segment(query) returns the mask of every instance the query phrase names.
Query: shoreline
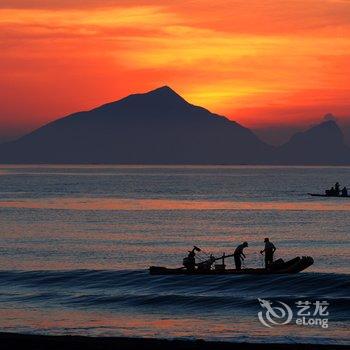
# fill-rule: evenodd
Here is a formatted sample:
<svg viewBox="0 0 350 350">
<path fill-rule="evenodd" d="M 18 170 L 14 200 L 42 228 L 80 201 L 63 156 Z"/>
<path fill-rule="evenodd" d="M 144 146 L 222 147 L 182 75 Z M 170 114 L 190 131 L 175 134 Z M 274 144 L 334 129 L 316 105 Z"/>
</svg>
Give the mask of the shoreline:
<svg viewBox="0 0 350 350">
<path fill-rule="evenodd" d="M 205 341 L 201 339 L 193 340 L 146 338 L 118 337 L 95 337 L 72 335 L 39 335 L 16 333 L 10 333 L 0 332 L 0 343 L 2 349 L 21 348 L 26 349 L 45 350 L 49 349 L 51 350 L 60 349 L 69 350 L 71 349 L 78 350 L 82 349 L 87 350 L 131 349 L 154 350 L 171 350 L 175 349 L 188 350 L 226 350 L 230 349 L 249 350 L 325 350 L 348 349 L 348 345 L 335 344 L 285 343 L 257 343 L 214 341 Z"/>
</svg>

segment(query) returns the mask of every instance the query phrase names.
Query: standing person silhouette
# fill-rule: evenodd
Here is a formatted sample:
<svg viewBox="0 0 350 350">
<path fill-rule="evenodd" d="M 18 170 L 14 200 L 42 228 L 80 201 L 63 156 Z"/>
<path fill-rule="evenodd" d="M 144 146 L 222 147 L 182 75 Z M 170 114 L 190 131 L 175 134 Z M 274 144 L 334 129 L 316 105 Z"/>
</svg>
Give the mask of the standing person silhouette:
<svg viewBox="0 0 350 350">
<path fill-rule="evenodd" d="M 243 244 L 238 245 L 234 252 L 234 258 L 236 269 L 237 270 L 241 270 L 241 266 L 242 260 L 244 260 L 246 257 L 244 253 L 243 252 L 244 248 L 248 247 L 248 243 L 246 242 L 241 243 Z"/>
<path fill-rule="evenodd" d="M 264 240 L 265 244 L 265 248 L 259 252 L 262 254 L 265 253 L 265 268 L 268 268 L 269 265 L 273 263 L 273 257 L 274 253 L 276 250 L 276 248 L 273 243 L 269 241 L 269 238 L 265 238 Z"/>
<path fill-rule="evenodd" d="M 344 185 L 344 187 L 341 192 L 341 196 L 346 197 L 348 197 L 348 191 L 346 187 Z"/>
<path fill-rule="evenodd" d="M 340 192 L 340 186 L 339 182 L 336 182 L 335 186 L 334 187 L 335 191 L 335 195 L 338 196 L 339 196 Z"/>
</svg>

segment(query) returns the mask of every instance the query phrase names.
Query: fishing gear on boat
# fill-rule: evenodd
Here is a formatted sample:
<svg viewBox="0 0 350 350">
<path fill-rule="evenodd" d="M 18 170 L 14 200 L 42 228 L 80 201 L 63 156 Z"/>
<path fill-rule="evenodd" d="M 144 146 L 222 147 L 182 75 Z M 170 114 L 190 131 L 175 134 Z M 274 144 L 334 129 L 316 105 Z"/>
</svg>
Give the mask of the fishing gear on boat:
<svg viewBox="0 0 350 350">
<path fill-rule="evenodd" d="M 265 267 L 257 268 L 247 268 L 244 262 L 242 264 L 244 269 L 241 269 L 241 265 L 237 263 L 237 258 L 242 258 L 236 251 L 232 254 L 227 254 L 224 252 L 221 256 L 217 257 L 194 245 L 193 249 L 188 251 L 188 256 L 183 259 L 183 266 L 179 268 L 170 268 L 155 266 L 150 266 L 150 272 L 152 275 L 173 274 L 263 274 L 286 273 L 296 273 L 304 270 L 313 264 L 314 261 L 312 257 L 307 256 L 297 257 L 288 261 L 281 259 L 267 261 L 265 252 Z M 226 269 L 225 258 L 235 257 L 236 269 Z M 261 254 L 266 250 L 261 250 L 259 256 L 263 265 L 263 257 Z M 221 260 L 221 263 L 215 263 Z"/>
<path fill-rule="evenodd" d="M 211 254 L 196 246 L 193 246 L 197 248 L 198 255 L 197 253 L 196 256 L 200 261 L 204 261 L 208 259 L 209 259 L 209 258 Z"/>
</svg>

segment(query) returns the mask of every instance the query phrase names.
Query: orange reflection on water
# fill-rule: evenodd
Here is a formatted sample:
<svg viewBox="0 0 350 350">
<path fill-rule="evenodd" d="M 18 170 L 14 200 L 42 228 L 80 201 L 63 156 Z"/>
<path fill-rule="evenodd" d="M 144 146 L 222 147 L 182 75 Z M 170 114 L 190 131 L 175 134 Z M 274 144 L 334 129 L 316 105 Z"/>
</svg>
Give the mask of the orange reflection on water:
<svg viewBox="0 0 350 350">
<path fill-rule="evenodd" d="M 254 330 L 254 338 L 271 340 L 275 337 L 292 335 L 300 337 L 310 336 L 310 329 L 306 327 L 301 327 L 291 323 L 282 327 L 268 329 L 260 324 L 257 317 L 236 316 L 220 318 L 203 314 L 196 317 L 185 315 L 162 315 L 154 313 L 134 314 L 135 313 L 85 310 L 69 310 L 24 308 L 25 309 L 0 309 L 1 328 L 6 331 L 21 330 L 28 332 L 56 334 L 71 334 L 95 336 L 113 336 L 174 338 L 181 337 L 211 339 L 234 339 L 243 336 L 248 339 Z M 326 337 L 330 336 L 345 337 L 347 329 L 341 327 L 331 329 L 313 328 L 314 336 Z"/>
<path fill-rule="evenodd" d="M 297 211 L 301 210 L 306 211 L 350 211 L 350 202 L 345 199 L 317 201 L 280 202 L 244 201 L 220 201 L 198 200 L 183 200 L 161 199 L 130 199 L 108 198 L 69 198 L 34 199 L 27 199 L 19 201 L 0 201 L 0 207 L 7 208 L 53 209 L 82 210 L 118 210 L 122 211 L 133 210 L 231 210 L 260 210 Z"/>
</svg>

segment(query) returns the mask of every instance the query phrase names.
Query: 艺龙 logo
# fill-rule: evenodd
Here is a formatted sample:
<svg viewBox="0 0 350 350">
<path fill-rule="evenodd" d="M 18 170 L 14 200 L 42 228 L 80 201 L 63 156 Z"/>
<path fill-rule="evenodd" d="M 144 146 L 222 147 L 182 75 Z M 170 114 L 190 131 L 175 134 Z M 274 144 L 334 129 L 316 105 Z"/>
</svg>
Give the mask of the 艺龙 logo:
<svg viewBox="0 0 350 350">
<path fill-rule="evenodd" d="M 281 306 L 273 306 L 273 302 L 258 298 L 260 304 L 264 310 L 259 312 L 258 315 L 260 321 L 263 325 L 272 329 L 271 325 L 283 325 L 287 324 L 292 320 L 293 314 L 292 309 L 286 304 L 280 301 L 276 301 Z"/>
<path fill-rule="evenodd" d="M 295 313 L 296 318 L 294 323 L 298 326 L 319 326 L 323 328 L 329 328 L 328 319 L 329 313 L 328 308 L 330 304 L 325 300 L 321 301 L 317 300 L 313 302 L 308 300 L 299 300 L 294 303 L 297 309 Z M 279 301 L 272 301 L 258 298 L 258 300 L 263 311 L 258 312 L 258 318 L 263 325 L 270 328 L 277 325 L 284 325 L 290 323 L 294 315 L 290 306 L 283 302 Z"/>
</svg>

